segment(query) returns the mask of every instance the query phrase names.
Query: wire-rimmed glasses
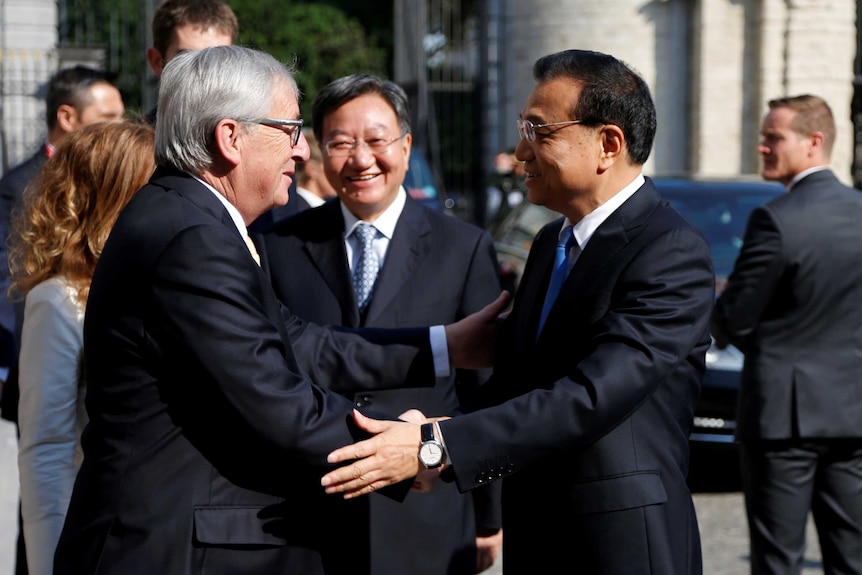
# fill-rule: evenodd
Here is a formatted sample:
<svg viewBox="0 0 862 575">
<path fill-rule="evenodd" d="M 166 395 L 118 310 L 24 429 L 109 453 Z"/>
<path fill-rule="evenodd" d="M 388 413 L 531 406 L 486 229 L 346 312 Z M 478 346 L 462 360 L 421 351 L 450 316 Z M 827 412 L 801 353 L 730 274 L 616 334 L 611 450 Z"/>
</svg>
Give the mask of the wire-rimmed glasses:
<svg viewBox="0 0 862 575">
<path fill-rule="evenodd" d="M 542 124 L 534 124 L 528 120 L 517 119 L 517 124 L 518 132 L 521 138 L 531 142 L 535 141 L 536 137 L 536 129 L 557 126 L 571 125 L 583 123 L 583 120 L 578 120 L 557 122 Z"/>
</svg>

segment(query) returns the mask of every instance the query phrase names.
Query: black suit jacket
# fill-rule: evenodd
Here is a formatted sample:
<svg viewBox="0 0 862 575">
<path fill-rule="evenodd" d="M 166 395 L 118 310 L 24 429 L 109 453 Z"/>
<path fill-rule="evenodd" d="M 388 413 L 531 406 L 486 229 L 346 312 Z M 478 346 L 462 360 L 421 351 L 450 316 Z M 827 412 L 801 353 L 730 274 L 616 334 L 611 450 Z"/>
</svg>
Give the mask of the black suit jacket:
<svg viewBox="0 0 862 575">
<path fill-rule="evenodd" d="M 495 250 L 490 236 L 481 229 L 424 207 L 408 197 L 391 241 L 366 314 L 361 318 L 355 298 L 344 245 L 345 231 L 340 201 L 334 200 L 278 224 L 258 242 L 277 296 L 290 308 L 310 322 L 348 326 L 400 327 L 452 323 L 490 303 L 500 292 Z M 369 499 L 372 573 L 384 575 L 402 573 L 417 575 L 465 574 L 474 572 L 476 527 L 472 498 L 459 495 L 454 485 L 440 483 L 430 494 L 411 494 L 403 504 L 373 494 Z M 451 413 L 460 405 L 459 394 L 466 398 L 473 394 L 479 381 L 475 372 L 460 372 L 457 377 L 440 378 L 432 388 L 409 387 L 377 391 L 341 389 L 359 407 L 368 407 L 394 415 L 416 407 L 431 417 Z M 483 493 L 477 499 L 476 519 L 482 527 L 499 528 L 499 502 L 493 493 Z"/>
<path fill-rule="evenodd" d="M 741 440 L 764 439 L 862 437 L 862 394 L 858 393 L 862 371 L 862 342 L 859 338 L 862 315 L 862 259 L 860 249 L 862 242 L 862 193 L 841 184 L 830 170 L 815 172 L 798 181 L 791 191 L 754 210 L 749 219 L 743 245 L 726 287 L 714 307 L 713 332 L 719 345 L 732 343 L 745 353 L 740 395 L 737 435 Z"/>
<path fill-rule="evenodd" d="M 11 280 L 8 264 L 8 239 L 12 231 L 13 214 L 20 208 L 23 191 L 41 170 L 47 160 L 47 156 L 44 145 L 38 151 L 25 161 L 7 172 L 0 181 L 0 237 L 2 237 L 0 260 L 0 333 L 0 366 L 10 367 L 9 375 L 2 388 L 2 397 L 0 397 L 0 416 L 10 421 L 17 422 L 18 403 L 19 396 L 17 376 L 17 360 L 23 316 L 23 301 L 16 303 L 10 302 L 6 296 Z"/>
<path fill-rule="evenodd" d="M 349 422 L 352 402 L 309 383 L 303 372 L 316 379 L 344 378 L 369 387 L 402 382 L 410 373 L 434 383 L 425 329 L 401 330 L 391 335 L 407 343 L 390 346 L 371 345 L 368 335 L 341 333 L 286 318 L 262 270 L 256 265 L 224 206 L 213 193 L 188 175 L 160 168 L 123 211 L 104 249 L 93 278 L 84 326 L 89 424 L 83 437 L 84 457 L 55 559 L 55 574 L 146 574 L 323 573 L 362 572 L 368 563 L 342 526 L 328 522 L 340 498 L 324 496 L 318 480 L 329 467 L 325 460 L 327 453 L 358 438 Z"/>
<path fill-rule="evenodd" d="M 650 179 L 596 230 L 565 282 L 538 339 L 536 333 L 562 219 L 543 227 L 534 241 L 510 315 L 499 334 L 494 374 L 483 388 L 485 409 L 441 423 L 459 488 L 472 489 L 503 477 L 504 562 L 507 574 L 553 573 L 576 564 L 583 573 L 643 574 L 696 574 L 701 572 L 700 544 L 694 508 L 686 482 L 689 458 L 688 438 L 704 369 L 714 278 L 708 246 L 702 235 L 658 195 Z"/>
</svg>

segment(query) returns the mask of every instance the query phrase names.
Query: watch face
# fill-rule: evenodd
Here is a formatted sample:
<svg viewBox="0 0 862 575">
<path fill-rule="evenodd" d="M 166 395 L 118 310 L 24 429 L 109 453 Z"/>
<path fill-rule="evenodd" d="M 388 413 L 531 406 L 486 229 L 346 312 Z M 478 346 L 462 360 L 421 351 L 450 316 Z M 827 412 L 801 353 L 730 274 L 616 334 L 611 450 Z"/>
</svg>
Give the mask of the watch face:
<svg viewBox="0 0 862 575">
<path fill-rule="evenodd" d="M 441 464 L 443 457 L 443 450 L 439 443 L 435 442 L 430 442 L 426 443 L 423 443 L 420 448 L 419 455 L 420 461 L 427 467 L 434 467 Z"/>
</svg>

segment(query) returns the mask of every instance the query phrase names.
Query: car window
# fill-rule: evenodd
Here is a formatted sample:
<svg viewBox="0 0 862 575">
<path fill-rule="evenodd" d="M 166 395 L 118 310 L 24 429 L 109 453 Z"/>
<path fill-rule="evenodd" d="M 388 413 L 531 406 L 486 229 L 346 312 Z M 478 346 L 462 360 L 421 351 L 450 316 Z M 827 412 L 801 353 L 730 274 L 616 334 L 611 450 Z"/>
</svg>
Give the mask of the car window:
<svg viewBox="0 0 862 575">
<path fill-rule="evenodd" d="M 656 182 L 660 194 L 668 200 L 696 226 L 704 233 L 710 247 L 717 280 L 721 283 L 730 274 L 743 242 L 748 217 L 754 208 L 767 202 L 784 191 L 780 186 L 754 184 L 722 184 L 718 183 L 695 185 L 690 187 L 680 186 L 661 187 L 661 181 Z"/>
</svg>

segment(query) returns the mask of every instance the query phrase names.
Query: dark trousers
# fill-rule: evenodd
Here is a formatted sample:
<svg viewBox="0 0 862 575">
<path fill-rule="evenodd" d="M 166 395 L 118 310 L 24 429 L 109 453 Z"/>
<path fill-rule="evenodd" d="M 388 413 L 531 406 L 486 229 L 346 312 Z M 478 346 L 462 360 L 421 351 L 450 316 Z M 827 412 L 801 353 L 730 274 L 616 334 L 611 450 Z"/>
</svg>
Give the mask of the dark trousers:
<svg viewBox="0 0 862 575">
<path fill-rule="evenodd" d="M 743 442 L 741 449 L 741 468 L 750 535 L 751 571 L 753 575 L 791 575 L 801 573 L 806 543 L 806 528 L 809 510 L 813 515 L 822 552 L 825 575 L 862 575 L 862 439 L 826 439 L 822 440 L 784 440 Z"/>
<path fill-rule="evenodd" d="M 19 502 L 18 525 L 18 534 L 16 544 L 16 554 L 15 575 L 28 575 L 28 566 L 26 556 L 26 549 L 24 540 L 23 525 Z"/>
</svg>

